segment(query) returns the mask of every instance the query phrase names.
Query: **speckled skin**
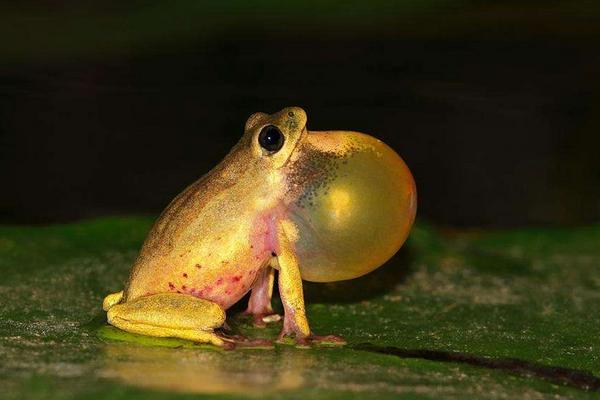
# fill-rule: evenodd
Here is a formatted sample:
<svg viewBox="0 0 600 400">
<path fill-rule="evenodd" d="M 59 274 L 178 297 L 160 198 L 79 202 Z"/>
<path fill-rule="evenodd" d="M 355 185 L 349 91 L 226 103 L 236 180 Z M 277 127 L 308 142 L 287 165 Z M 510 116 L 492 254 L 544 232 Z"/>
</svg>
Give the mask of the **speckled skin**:
<svg viewBox="0 0 600 400">
<path fill-rule="evenodd" d="M 293 334 L 298 342 L 318 338 L 311 335 L 305 314 L 301 280 L 332 281 L 357 277 L 379 266 L 395 253 L 405 240 L 414 219 L 416 204 L 415 185 L 409 170 L 396 153 L 377 139 L 355 132 L 309 132 L 306 128 L 306 113 L 298 107 L 290 107 L 272 115 L 257 113 L 248 118 L 243 137 L 219 165 L 176 197 L 161 215 L 149 234 L 134 265 L 124 291 L 106 297 L 104 305 L 110 323 L 128 331 L 157 336 L 174 336 L 224 346 L 230 345 L 232 341 L 212 332 L 224 322 L 224 311 L 252 290 L 248 311 L 259 325 L 274 319 L 270 303 L 275 269 L 279 269 L 279 286 L 285 313 L 284 326 L 280 337 Z M 260 146 L 256 137 L 265 125 L 276 125 L 286 138 L 280 151 L 269 153 Z"/>
</svg>

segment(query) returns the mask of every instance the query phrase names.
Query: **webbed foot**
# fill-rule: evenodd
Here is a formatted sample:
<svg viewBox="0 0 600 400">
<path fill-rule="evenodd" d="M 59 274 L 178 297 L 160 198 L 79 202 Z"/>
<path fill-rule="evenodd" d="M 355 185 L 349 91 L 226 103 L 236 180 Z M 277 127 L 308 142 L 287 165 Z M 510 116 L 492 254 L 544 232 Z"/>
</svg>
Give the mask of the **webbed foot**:
<svg viewBox="0 0 600 400">
<path fill-rule="evenodd" d="M 220 334 L 219 337 L 223 340 L 234 345 L 230 348 L 273 348 L 273 341 L 268 339 L 258 338 L 252 339 L 247 337 L 243 335 L 226 335 Z"/>
</svg>

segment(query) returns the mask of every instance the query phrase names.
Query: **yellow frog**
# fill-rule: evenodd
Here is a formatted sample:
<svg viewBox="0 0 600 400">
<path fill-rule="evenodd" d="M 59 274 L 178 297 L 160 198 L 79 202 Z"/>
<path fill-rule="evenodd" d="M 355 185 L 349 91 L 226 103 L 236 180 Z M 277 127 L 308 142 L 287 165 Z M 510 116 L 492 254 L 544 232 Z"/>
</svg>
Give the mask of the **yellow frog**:
<svg viewBox="0 0 600 400">
<path fill-rule="evenodd" d="M 401 247 L 411 228 L 416 213 L 416 190 L 412 175 L 400 157 L 384 143 L 366 134 L 347 131 L 316 132 L 307 130 L 307 116 L 302 108 L 288 107 L 274 114 L 254 113 L 246 122 L 244 136 L 218 166 L 187 188 L 172 201 L 153 226 L 136 260 L 124 290 L 107 296 L 103 304 L 109 323 L 123 330 L 144 335 L 181 338 L 231 348 L 237 340 L 214 331 L 225 323 L 225 311 L 251 290 L 247 313 L 252 314 L 257 325 L 278 319 L 271 307 L 274 270 L 278 270 L 279 290 L 284 310 L 284 320 L 280 338 L 292 335 L 299 344 L 322 339 L 311 334 L 305 311 L 302 281 L 327 282 L 356 278 L 381 266 Z"/>
</svg>

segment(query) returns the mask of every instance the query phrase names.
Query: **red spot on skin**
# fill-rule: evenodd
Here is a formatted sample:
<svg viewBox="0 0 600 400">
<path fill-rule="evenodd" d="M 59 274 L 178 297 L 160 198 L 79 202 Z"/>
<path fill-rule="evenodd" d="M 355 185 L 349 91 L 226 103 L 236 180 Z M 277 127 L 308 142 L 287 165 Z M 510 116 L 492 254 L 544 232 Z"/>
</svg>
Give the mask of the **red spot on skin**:
<svg viewBox="0 0 600 400">
<path fill-rule="evenodd" d="M 231 291 L 232 290 L 229 289 L 225 290 L 225 293 L 229 295 L 230 293 L 231 295 Z"/>
<path fill-rule="evenodd" d="M 216 285 L 221 285 L 223 282 L 223 278 L 219 278 L 216 282 Z"/>
<path fill-rule="evenodd" d="M 186 273 L 184 273 L 182 274 L 184 278 L 187 278 L 188 276 L 188 274 Z"/>
<path fill-rule="evenodd" d="M 241 280 L 241 275 L 236 275 L 238 276 L 233 276 L 231 279 L 232 282 L 237 282 Z"/>
<path fill-rule="evenodd" d="M 175 289 L 175 285 L 171 282 L 169 282 L 168 285 L 171 290 Z"/>
<path fill-rule="evenodd" d="M 177 293 L 181 294 L 182 292 L 179 290 L 177 290 Z"/>
<path fill-rule="evenodd" d="M 187 286 L 186 288 L 186 285 L 182 285 L 182 289 L 185 290 L 186 290 Z"/>
</svg>

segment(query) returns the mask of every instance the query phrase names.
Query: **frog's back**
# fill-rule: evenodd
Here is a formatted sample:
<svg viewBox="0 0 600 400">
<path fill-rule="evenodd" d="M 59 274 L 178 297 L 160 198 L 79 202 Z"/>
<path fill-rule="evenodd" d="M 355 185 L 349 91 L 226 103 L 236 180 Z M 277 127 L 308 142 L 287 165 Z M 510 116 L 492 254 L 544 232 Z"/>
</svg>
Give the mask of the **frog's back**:
<svg viewBox="0 0 600 400">
<path fill-rule="evenodd" d="M 250 172 L 247 163 L 240 162 L 245 158 L 235 149 L 214 169 L 187 188 L 173 200 L 160 216 L 151 230 L 134 264 L 124 295 L 130 299 L 151 293 L 182 288 L 173 281 L 184 275 L 191 280 L 205 280 L 207 276 L 222 274 L 222 262 L 228 259 L 243 259 L 245 249 L 239 249 L 239 243 L 246 242 L 251 233 L 251 209 L 243 199 L 250 200 L 249 185 L 239 183 L 248 181 Z M 195 267 L 190 271 L 189 266 Z"/>
</svg>

